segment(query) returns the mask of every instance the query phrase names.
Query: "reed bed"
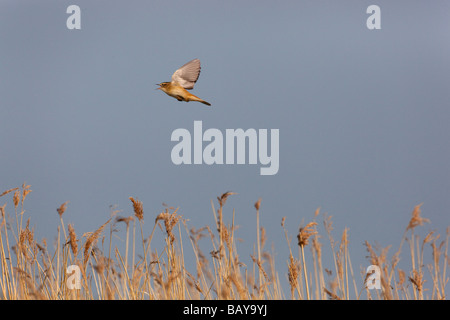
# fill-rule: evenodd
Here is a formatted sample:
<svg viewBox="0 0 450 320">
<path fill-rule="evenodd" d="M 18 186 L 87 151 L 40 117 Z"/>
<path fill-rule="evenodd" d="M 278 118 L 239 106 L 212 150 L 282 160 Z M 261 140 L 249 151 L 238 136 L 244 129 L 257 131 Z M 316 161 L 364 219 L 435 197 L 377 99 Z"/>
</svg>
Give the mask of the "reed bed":
<svg viewBox="0 0 450 320">
<path fill-rule="evenodd" d="M 380 289 L 370 289 L 369 276 L 364 269 L 354 270 L 349 251 L 349 232 L 346 227 L 337 241 L 334 236 L 332 217 L 317 210 L 308 223 L 300 226 L 294 243 L 286 228 L 286 217 L 282 217 L 280 227 L 285 234 L 289 255 L 276 263 L 274 254 L 264 249 L 267 238 L 265 227 L 260 226 L 261 198 L 254 204 L 256 236 L 253 253 L 248 266 L 239 257 L 234 209 L 224 214 L 226 201 L 236 193 L 227 192 L 217 197 L 217 202 L 211 201 L 213 226 L 189 227 L 188 220 L 179 213 L 179 209 L 166 206 L 154 218 L 144 213 L 144 203 L 130 196 L 132 214 L 127 217 L 119 216 L 117 210 L 112 209 L 110 219 L 92 231 L 79 235 L 72 224 L 65 225 L 63 218 L 70 202 L 62 203 L 56 210 L 60 220 L 54 245 L 50 248 L 45 239 L 38 242 L 35 238 L 30 218 L 25 217 L 24 202 L 31 190 L 29 185 L 24 184 L 19 188 L 12 188 L 0 194 L 0 235 L 0 299 L 22 300 L 26 299 L 77 300 L 121 299 L 125 300 L 198 299 L 242 300 L 259 299 L 354 300 L 358 299 L 413 300 L 433 299 L 445 301 L 448 278 L 446 271 L 449 264 L 448 249 L 450 228 L 442 238 L 432 230 L 422 240 L 416 233 L 416 229 L 431 221 L 421 216 L 421 204 L 414 207 L 410 221 L 406 225 L 400 244 L 394 254 L 389 257 L 389 248 L 379 248 L 367 242 L 368 263 L 378 266 L 380 271 Z M 122 252 L 114 242 L 114 234 L 120 229 L 124 235 Z M 323 264 L 324 247 L 331 256 L 332 266 L 327 268 Z M 399 263 L 401 255 L 409 261 L 409 270 L 400 270 Z M 154 236 L 162 237 L 163 246 L 151 247 Z M 152 226 L 150 233 L 143 226 L 144 220 L 149 220 Z M 279 277 L 287 280 L 288 289 L 284 291 Z M 318 227 L 321 222 L 326 234 L 321 236 Z M 7 206 L 8 199 L 12 200 L 12 206 Z M 76 284 L 77 271 L 80 282 Z M 321 243 L 322 237 L 329 240 Z"/>
</svg>

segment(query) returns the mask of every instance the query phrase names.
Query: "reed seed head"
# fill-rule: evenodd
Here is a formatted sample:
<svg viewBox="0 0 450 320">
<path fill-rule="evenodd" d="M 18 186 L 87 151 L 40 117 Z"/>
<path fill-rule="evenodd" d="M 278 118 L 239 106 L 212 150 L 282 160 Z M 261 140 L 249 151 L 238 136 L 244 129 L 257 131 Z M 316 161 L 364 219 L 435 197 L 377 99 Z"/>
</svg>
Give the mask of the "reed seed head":
<svg viewBox="0 0 450 320">
<path fill-rule="evenodd" d="M 227 192 L 223 194 L 219 197 L 217 198 L 221 207 L 223 207 L 224 206 L 227 199 L 230 195 L 235 195 L 236 193 L 228 191 L 229 192 Z"/>
<path fill-rule="evenodd" d="M 75 257 L 77 256 L 78 251 L 78 247 L 76 235 L 75 231 L 72 225 L 70 224 L 68 225 L 69 237 L 69 243 L 72 251 Z"/>
<path fill-rule="evenodd" d="M 411 218 L 407 228 L 407 230 L 412 229 L 413 229 L 418 226 L 422 226 L 425 222 L 430 222 L 430 220 L 425 218 L 423 218 L 420 216 L 421 212 L 420 207 L 423 205 L 421 204 L 420 204 L 416 206 L 415 207 L 412 213 L 412 218 Z"/>
<path fill-rule="evenodd" d="M 410 282 L 413 283 L 416 288 L 419 292 L 419 293 L 422 292 L 423 288 L 423 283 L 424 285 L 425 280 L 423 280 L 423 274 L 418 272 L 417 270 L 413 270 L 413 276 L 411 277 L 409 277 Z"/>
<path fill-rule="evenodd" d="M 33 191 L 29 189 L 31 186 L 24 183 L 22 186 L 23 191 L 22 192 L 22 206 L 23 204 L 23 203 L 27 195 L 31 192 Z"/>
<path fill-rule="evenodd" d="M 259 210 L 260 208 L 261 198 L 259 198 L 257 202 L 256 202 L 254 206 L 255 206 L 256 210 Z"/>
<path fill-rule="evenodd" d="M 0 193 L 0 197 L 1 197 L 10 193 L 19 189 L 19 188 L 16 187 L 16 188 L 9 189 L 5 191 L 1 194 Z"/>
<path fill-rule="evenodd" d="M 310 222 L 304 227 L 300 227 L 299 232 L 299 234 L 297 236 L 298 241 L 298 245 L 302 247 L 308 245 L 309 241 L 308 239 L 313 235 L 318 233 L 314 227 L 318 224 L 315 222 Z"/>
<path fill-rule="evenodd" d="M 130 216 L 126 217 L 118 217 L 116 218 L 116 222 L 122 222 L 126 223 L 127 227 L 128 226 L 130 222 L 134 220 L 134 217 L 133 216 Z"/>
<path fill-rule="evenodd" d="M 17 189 L 14 194 L 13 198 L 13 202 L 16 209 L 17 208 L 20 201 L 20 191 Z"/>
<path fill-rule="evenodd" d="M 133 207 L 136 218 L 137 217 L 139 221 L 142 221 L 143 219 L 143 214 L 144 216 L 143 209 L 143 205 L 141 201 L 137 200 L 136 201 L 133 197 L 129 197 L 129 198 L 133 204 Z"/>
<path fill-rule="evenodd" d="M 172 231 L 175 226 L 182 217 L 181 215 L 176 214 L 177 210 L 176 209 L 173 213 L 169 213 L 167 208 L 164 212 L 160 213 L 155 220 L 155 223 L 160 220 L 163 220 L 165 226 L 166 232 L 170 240 L 170 243 L 174 243 L 175 237 Z"/>
<path fill-rule="evenodd" d="M 67 201 L 62 204 L 61 205 L 58 209 L 57 207 L 57 211 L 60 217 L 62 218 L 62 216 L 66 210 L 67 208 L 67 204 L 70 202 L 68 201 Z"/>
<path fill-rule="evenodd" d="M 105 226 L 109 223 L 111 219 L 108 220 L 108 221 L 101 226 L 94 232 L 89 234 L 84 245 L 84 264 L 85 266 L 89 258 L 89 251 L 92 246 L 96 241 L 99 237 Z"/>
</svg>

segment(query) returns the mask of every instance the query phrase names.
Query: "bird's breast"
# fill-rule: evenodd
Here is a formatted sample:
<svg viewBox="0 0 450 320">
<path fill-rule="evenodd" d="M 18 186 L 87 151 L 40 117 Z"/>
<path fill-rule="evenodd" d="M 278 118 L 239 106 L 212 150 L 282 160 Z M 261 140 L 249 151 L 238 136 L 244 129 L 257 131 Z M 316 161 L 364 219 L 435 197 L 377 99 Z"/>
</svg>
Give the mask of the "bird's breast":
<svg viewBox="0 0 450 320">
<path fill-rule="evenodd" d="M 190 93 L 183 88 L 183 87 L 175 85 L 171 85 L 167 90 L 166 93 L 174 97 L 180 96 L 185 97 L 190 95 Z"/>
</svg>

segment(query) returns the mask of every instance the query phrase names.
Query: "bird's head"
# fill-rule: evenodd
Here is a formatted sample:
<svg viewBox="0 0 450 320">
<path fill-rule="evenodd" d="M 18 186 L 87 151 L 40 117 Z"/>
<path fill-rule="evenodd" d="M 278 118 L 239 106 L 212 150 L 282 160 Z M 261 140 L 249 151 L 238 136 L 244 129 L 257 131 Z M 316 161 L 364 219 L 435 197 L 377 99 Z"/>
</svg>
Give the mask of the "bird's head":
<svg viewBox="0 0 450 320">
<path fill-rule="evenodd" d="M 165 92 L 168 87 L 170 84 L 170 82 L 163 82 L 156 85 L 161 86 L 155 89 L 158 90 L 159 90 L 159 89 Z"/>
</svg>

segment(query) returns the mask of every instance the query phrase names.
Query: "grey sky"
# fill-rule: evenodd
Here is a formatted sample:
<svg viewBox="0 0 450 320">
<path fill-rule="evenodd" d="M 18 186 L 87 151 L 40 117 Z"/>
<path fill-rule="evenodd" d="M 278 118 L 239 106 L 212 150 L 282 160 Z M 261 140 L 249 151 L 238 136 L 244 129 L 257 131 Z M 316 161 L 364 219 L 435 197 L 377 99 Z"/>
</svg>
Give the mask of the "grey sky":
<svg viewBox="0 0 450 320">
<path fill-rule="evenodd" d="M 450 192 L 450 107 L 450 42 L 449 1 L 88 1 L 0 1 L 0 192 L 26 182 L 33 187 L 24 207 L 32 219 L 38 238 L 54 238 L 58 222 L 56 208 L 63 202 L 70 201 L 64 217 L 81 234 L 96 228 L 109 218 L 109 205 L 117 205 L 124 215 L 132 214 L 129 195 L 143 201 L 147 233 L 164 203 L 180 208 L 180 212 L 195 228 L 214 223 L 210 201 L 227 190 L 237 192 L 226 203 L 231 223 L 232 208 L 236 210 L 237 236 L 243 239 L 240 255 L 248 264 L 256 236 L 254 203 L 261 196 L 261 225 L 267 229 L 268 247 L 273 243 L 277 253 L 278 272 L 284 281 L 288 251 L 280 223 L 283 216 L 287 217 L 287 228 L 294 240 L 301 222 L 310 222 L 317 207 L 333 216 L 336 239 L 348 226 L 352 259 L 355 270 L 367 265 L 364 240 L 392 246 L 391 253 L 397 248 L 414 206 L 423 202 L 422 215 L 432 221 L 422 232 L 435 229 L 442 235 L 449 224 Z M 204 129 L 280 129 L 280 168 L 275 176 L 260 176 L 259 165 L 173 165 L 170 156 L 174 143 L 169 140 L 174 129 L 185 128 L 192 132 L 194 120 L 202 120 Z M 179 102 L 154 88 L 156 83 L 168 80 L 177 68 L 195 57 L 203 63 L 200 77 L 192 93 L 210 102 L 212 107 L 193 102 Z M 366 9 L 371 3 L 381 6 L 381 30 L 368 30 Z M 76 3 L 81 9 L 81 30 L 68 30 L 66 7 Z"/>
</svg>

